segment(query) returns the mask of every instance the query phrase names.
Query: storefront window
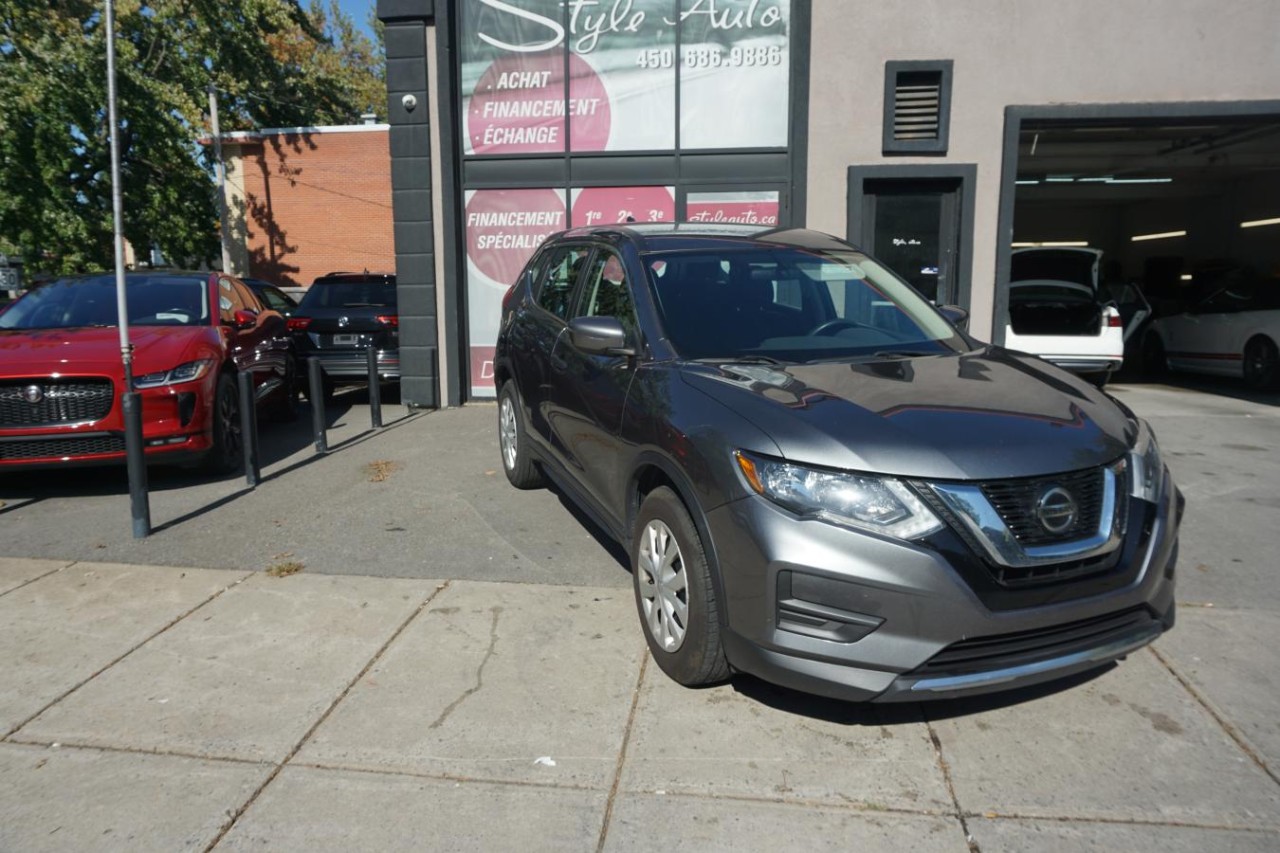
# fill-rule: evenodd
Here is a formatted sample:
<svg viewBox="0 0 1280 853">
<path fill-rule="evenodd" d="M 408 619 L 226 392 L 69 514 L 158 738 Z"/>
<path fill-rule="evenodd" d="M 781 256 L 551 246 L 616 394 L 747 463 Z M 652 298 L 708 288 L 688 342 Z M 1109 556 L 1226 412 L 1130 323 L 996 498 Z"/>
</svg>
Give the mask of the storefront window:
<svg viewBox="0 0 1280 853">
<path fill-rule="evenodd" d="M 786 146 L 789 114 L 789 0 L 462 0 L 461 61 L 462 115 L 465 121 L 464 154 L 492 155 L 673 150 L 678 144 L 681 149 L 772 148 Z M 681 111 L 676 114 L 677 86 Z"/>
<path fill-rule="evenodd" d="M 493 357 L 501 313 L 501 299 L 515 281 L 524 265 L 547 236 L 566 227 L 565 192 L 559 188 L 467 191 L 465 213 L 468 289 L 468 326 L 469 330 L 472 396 L 492 396 L 494 391 Z"/>
<path fill-rule="evenodd" d="M 728 223 L 770 226 L 778 226 L 780 208 L 779 193 L 775 191 L 712 192 L 688 193 L 686 200 L 686 219 L 691 222 L 710 223 Z"/>
<path fill-rule="evenodd" d="M 671 222 L 675 219 L 674 187 L 594 187 L 572 190 L 572 227 L 633 222 Z"/>
</svg>

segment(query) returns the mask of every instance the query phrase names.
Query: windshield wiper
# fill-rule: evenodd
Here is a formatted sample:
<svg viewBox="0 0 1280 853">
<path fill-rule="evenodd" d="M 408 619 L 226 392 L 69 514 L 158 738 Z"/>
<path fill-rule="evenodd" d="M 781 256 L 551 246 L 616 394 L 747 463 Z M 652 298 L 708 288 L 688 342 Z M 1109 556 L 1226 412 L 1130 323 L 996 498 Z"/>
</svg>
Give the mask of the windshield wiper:
<svg viewBox="0 0 1280 853">
<path fill-rule="evenodd" d="M 936 351 L 908 350 L 882 350 L 872 354 L 871 358 L 906 358 L 927 356 L 940 354 Z"/>
<path fill-rule="evenodd" d="M 343 304 L 343 307 L 349 308 L 352 307 L 387 307 L 386 303 L 358 302 L 348 302 Z"/>
</svg>

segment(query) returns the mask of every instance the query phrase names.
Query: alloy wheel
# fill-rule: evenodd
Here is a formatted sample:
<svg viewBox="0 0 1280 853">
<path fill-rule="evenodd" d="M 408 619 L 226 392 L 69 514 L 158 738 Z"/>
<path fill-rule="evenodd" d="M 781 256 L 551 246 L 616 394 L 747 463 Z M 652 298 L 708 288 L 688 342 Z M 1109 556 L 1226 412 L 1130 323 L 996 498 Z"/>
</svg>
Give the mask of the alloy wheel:
<svg viewBox="0 0 1280 853">
<path fill-rule="evenodd" d="M 683 644 L 688 626 L 688 581 L 683 557 L 675 536 L 663 521 L 654 518 L 646 527 L 642 535 L 638 563 L 642 576 L 639 587 L 645 621 L 652 638 L 667 652 L 675 652 Z"/>
<path fill-rule="evenodd" d="M 517 462 L 517 427 L 515 409 L 510 397 L 504 397 L 500 404 L 500 438 L 501 450 L 504 463 L 509 471 L 515 469 Z"/>
</svg>

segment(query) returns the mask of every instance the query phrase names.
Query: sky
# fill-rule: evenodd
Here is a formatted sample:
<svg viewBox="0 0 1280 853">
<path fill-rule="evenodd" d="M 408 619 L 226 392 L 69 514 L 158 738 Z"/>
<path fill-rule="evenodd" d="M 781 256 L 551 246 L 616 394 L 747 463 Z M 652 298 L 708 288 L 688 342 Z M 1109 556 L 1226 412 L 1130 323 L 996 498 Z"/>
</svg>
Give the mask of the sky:
<svg viewBox="0 0 1280 853">
<path fill-rule="evenodd" d="M 376 6 L 376 0 L 339 0 L 339 4 L 343 11 L 352 18 L 357 25 L 372 39 L 372 33 L 368 26 L 369 11 Z"/>
</svg>

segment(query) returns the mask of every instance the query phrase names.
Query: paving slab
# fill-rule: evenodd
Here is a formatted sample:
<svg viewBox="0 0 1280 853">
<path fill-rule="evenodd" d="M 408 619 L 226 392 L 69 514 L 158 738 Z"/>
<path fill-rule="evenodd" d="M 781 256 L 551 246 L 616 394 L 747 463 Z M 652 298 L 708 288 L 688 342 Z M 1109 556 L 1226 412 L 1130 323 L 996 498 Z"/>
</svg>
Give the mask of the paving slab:
<svg viewBox="0 0 1280 853">
<path fill-rule="evenodd" d="M 1205 710 L 1147 650 L 1094 678 L 1018 704 L 1000 706 L 998 700 L 951 704 L 952 717 L 934 722 L 960 807 L 967 813 L 1019 816 L 1190 823 L 1226 827 L 1280 827 L 1280 788 L 1258 768 Z"/>
<path fill-rule="evenodd" d="M 611 787 L 645 648 L 629 593 L 620 590 L 456 582 L 441 593 L 354 688 L 298 753 L 296 763 L 607 789 Z"/>
<path fill-rule="evenodd" d="M 716 798 L 625 794 L 616 803 L 604 850 L 619 853 L 626 851 L 687 850 L 703 853 L 738 853 L 745 850 L 867 851 L 908 850 L 914 853 L 970 853 L 960 821 L 950 817 L 909 815 Z"/>
<path fill-rule="evenodd" d="M 1024 853 L 1031 850 L 1040 853 L 1077 853 L 1082 850 L 1121 851 L 1133 853 L 1271 853 L 1280 848 L 1280 834 L 1273 831 L 1248 831 L 1145 824 L 1141 825 L 1068 821 L 1025 821 L 1021 820 L 969 818 L 969 829 L 982 853 Z"/>
<path fill-rule="evenodd" d="M 1179 611 L 1176 629 L 1161 640 L 1159 648 L 1181 676 L 1189 680 L 1220 715 L 1227 720 L 1276 774 L 1280 776 L 1280 659 L 1275 654 L 1275 645 L 1280 636 L 1280 613 L 1258 611 L 1184 607 Z"/>
<path fill-rule="evenodd" d="M 411 613 L 436 589 L 437 582 L 301 575 L 278 578 L 258 574 L 232 589 L 41 715 L 21 732 L 23 739 L 278 762 L 283 759 Z"/>
<path fill-rule="evenodd" d="M 50 703 L 182 615 L 240 579 L 244 574 L 165 567 L 143 567 L 83 563 L 48 574 L 0 597 L 0 736 L 8 733 Z M 60 564 L 48 562 L 46 569 Z"/>
<path fill-rule="evenodd" d="M 70 748 L 55 749 L 0 743 L 0 849 L 10 851 L 156 851 L 202 850 L 210 844 L 235 810 L 248 799 L 270 772 L 270 766 Z"/>
<path fill-rule="evenodd" d="M 35 579 L 71 565 L 71 561 L 61 560 L 21 559 L 6 557 L 0 557 L 0 596 Z"/>
<path fill-rule="evenodd" d="M 914 707 L 886 709 L 804 696 L 743 677 L 734 684 L 699 690 L 681 687 L 652 665 L 648 669 L 634 723 L 621 784 L 623 791 L 738 796 L 927 811 L 953 811 L 953 806 L 926 727 Z M 750 695 L 739 691 L 739 685 L 749 688 Z"/>
<path fill-rule="evenodd" d="M 219 851 L 255 850 L 286 851 L 418 850 L 463 851 L 594 851 L 605 809 L 606 792 L 469 782 L 463 783 L 395 775 L 288 767 L 263 792 L 215 849 Z"/>
</svg>

